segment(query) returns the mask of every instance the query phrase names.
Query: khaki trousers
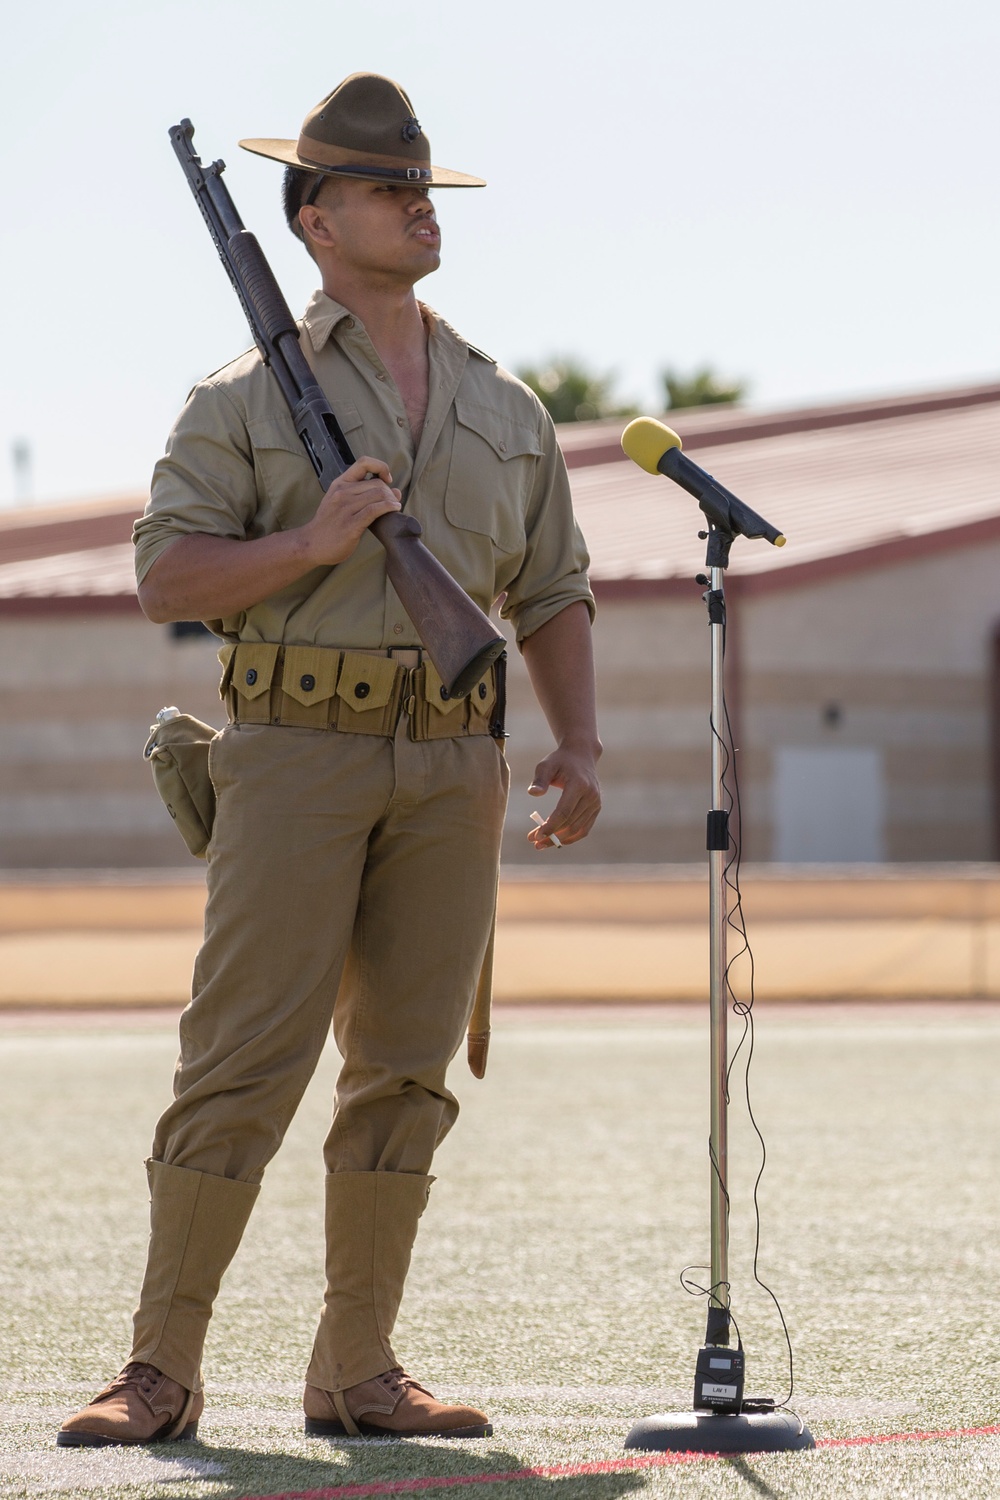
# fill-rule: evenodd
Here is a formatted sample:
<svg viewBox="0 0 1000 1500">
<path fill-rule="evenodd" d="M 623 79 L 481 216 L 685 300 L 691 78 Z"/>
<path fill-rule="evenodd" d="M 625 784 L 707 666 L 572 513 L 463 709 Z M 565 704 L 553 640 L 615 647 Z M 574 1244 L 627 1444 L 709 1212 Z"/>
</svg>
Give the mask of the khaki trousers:
<svg viewBox="0 0 1000 1500">
<path fill-rule="evenodd" d="M 337 1370 L 339 1389 L 384 1371 L 389 1326 L 383 1308 L 397 1306 L 435 1149 L 455 1121 L 459 1105 L 445 1083 L 446 1068 L 461 1044 L 490 945 L 508 776 L 502 750 L 488 735 L 412 742 L 404 717 L 394 737 L 267 725 L 230 725 L 213 745 L 210 766 L 219 801 L 209 858 L 205 941 L 196 961 L 191 1003 L 182 1018 L 173 1100 L 156 1127 L 153 1161 L 202 1176 L 190 1230 L 202 1248 L 194 1257 L 164 1234 L 154 1178 L 149 1262 L 136 1322 L 133 1357 L 147 1360 L 190 1389 L 200 1385 L 201 1346 L 218 1282 L 238 1242 L 265 1167 L 279 1146 L 332 1028 L 343 1060 L 324 1154 L 327 1173 L 414 1174 L 422 1180 L 420 1192 L 354 1193 L 344 1214 L 328 1213 L 328 1270 L 344 1280 L 344 1293 L 329 1283 L 311 1369 Z M 372 1235 L 386 1237 L 386 1214 L 398 1221 L 384 1273 L 401 1284 L 383 1288 L 378 1318 L 360 1308 L 353 1257 L 372 1260 Z M 233 1232 L 207 1236 L 196 1224 L 198 1203 L 206 1216 L 230 1215 Z M 238 1206 L 218 1191 L 218 1178 L 247 1186 Z"/>
</svg>

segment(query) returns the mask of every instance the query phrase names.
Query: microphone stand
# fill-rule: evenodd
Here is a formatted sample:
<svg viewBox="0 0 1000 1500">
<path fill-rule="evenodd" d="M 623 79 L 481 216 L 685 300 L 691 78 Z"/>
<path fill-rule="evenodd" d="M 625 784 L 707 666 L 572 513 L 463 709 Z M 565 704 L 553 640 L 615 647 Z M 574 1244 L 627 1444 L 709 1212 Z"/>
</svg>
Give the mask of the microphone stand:
<svg viewBox="0 0 1000 1500">
<path fill-rule="evenodd" d="M 741 532 L 739 517 L 726 502 L 728 496 L 707 486 L 696 496 L 708 521 L 706 565 L 710 576 L 698 575 L 697 582 L 709 585 L 703 597 L 708 610 L 711 642 L 711 733 L 712 801 L 707 820 L 707 845 L 709 857 L 710 997 L 710 1279 L 705 1342 L 697 1357 L 693 1411 L 649 1415 L 634 1424 L 625 1442 L 626 1449 L 733 1454 L 784 1451 L 816 1447 L 810 1432 L 793 1412 L 776 1409 L 773 1399 L 744 1401 L 744 1355 L 741 1340 L 732 1350 L 729 1271 L 728 1104 L 728 1032 L 727 926 L 729 915 L 726 876 L 730 845 L 729 812 L 725 805 L 724 775 L 731 752 L 727 743 L 724 692 L 724 655 L 726 619 L 724 576 L 732 543 Z"/>
</svg>

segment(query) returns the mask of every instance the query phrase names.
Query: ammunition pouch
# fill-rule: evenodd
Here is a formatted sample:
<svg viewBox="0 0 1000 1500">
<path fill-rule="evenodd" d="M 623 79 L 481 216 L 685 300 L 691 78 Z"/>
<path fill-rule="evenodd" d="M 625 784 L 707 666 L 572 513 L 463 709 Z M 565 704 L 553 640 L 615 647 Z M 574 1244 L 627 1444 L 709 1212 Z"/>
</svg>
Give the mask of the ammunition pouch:
<svg viewBox="0 0 1000 1500">
<path fill-rule="evenodd" d="M 407 716 L 409 737 L 416 741 L 483 735 L 504 736 L 498 713 L 502 695 L 502 661 L 494 664 L 465 698 L 450 697 L 433 665 L 421 650 L 369 651 L 307 646 L 280 646 L 269 643 L 239 643 L 220 650 L 223 672 L 220 690 L 232 723 L 301 727 L 394 737 L 401 715 Z"/>
</svg>

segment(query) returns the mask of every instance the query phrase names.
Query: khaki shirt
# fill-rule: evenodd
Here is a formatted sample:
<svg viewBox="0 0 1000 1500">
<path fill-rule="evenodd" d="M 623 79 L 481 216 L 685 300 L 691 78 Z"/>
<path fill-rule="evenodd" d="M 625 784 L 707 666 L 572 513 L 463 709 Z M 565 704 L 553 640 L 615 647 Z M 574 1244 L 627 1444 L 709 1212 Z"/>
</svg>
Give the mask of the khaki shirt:
<svg viewBox="0 0 1000 1500">
<path fill-rule="evenodd" d="M 316 292 L 304 316 L 302 346 L 354 452 L 386 461 L 408 512 L 420 520 L 424 542 L 485 612 L 503 595 L 502 615 L 512 621 L 519 642 L 571 603 L 584 599 L 593 614 L 586 549 L 573 517 L 568 479 L 549 415 L 528 389 L 465 341 L 430 309 L 422 308 L 429 331 L 429 398 L 425 422 L 415 455 L 402 398 L 359 320 L 325 294 Z M 245 540 L 304 525 L 314 514 L 322 492 L 277 385 L 255 348 L 195 387 L 170 436 L 165 456 L 155 468 L 148 508 L 135 527 L 136 569 L 140 583 L 157 556 L 182 534 L 205 533 Z M 370 649 L 419 645 L 416 633 L 387 579 L 382 546 L 366 531 L 352 557 L 333 568 L 318 568 L 244 612 L 206 624 L 223 639 Z"/>
</svg>

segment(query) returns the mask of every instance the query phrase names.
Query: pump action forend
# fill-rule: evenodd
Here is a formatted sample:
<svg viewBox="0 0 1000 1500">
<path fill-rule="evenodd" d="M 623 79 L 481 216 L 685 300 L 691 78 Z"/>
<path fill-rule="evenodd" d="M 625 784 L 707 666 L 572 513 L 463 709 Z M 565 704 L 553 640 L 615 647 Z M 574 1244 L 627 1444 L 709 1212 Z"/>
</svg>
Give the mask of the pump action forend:
<svg viewBox="0 0 1000 1500">
<path fill-rule="evenodd" d="M 187 118 L 169 130 L 171 142 L 244 310 L 261 357 L 271 369 L 290 410 L 295 427 L 324 491 L 356 460 L 329 403 L 300 348 L 299 330 L 256 238 L 246 230 L 222 178 L 225 164 L 220 160 L 205 167 L 193 150 L 193 123 Z M 420 540 L 421 530 L 418 520 L 399 511 L 379 516 L 369 528 L 385 549 L 387 575 L 451 697 L 466 696 L 506 647 L 502 634 Z"/>
</svg>

